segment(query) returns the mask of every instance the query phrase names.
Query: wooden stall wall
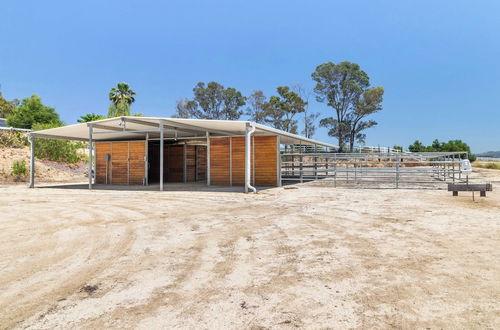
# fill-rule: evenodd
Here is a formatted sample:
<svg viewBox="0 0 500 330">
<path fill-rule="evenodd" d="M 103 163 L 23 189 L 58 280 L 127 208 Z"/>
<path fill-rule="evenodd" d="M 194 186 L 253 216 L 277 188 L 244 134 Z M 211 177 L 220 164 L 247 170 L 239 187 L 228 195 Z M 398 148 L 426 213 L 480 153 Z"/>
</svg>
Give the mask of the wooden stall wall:
<svg viewBox="0 0 500 330">
<path fill-rule="evenodd" d="M 130 142 L 96 142 L 96 183 L 101 184 L 115 184 L 119 185 L 136 184 L 143 184 L 145 172 L 145 141 L 132 141 Z M 109 155 L 110 159 L 108 162 L 105 155 Z"/>
<path fill-rule="evenodd" d="M 230 137 L 221 137 L 219 138 L 210 138 L 210 179 L 212 185 L 219 185 L 226 186 L 230 185 L 230 168 L 229 163 L 230 157 Z"/>
<path fill-rule="evenodd" d="M 210 159 L 211 179 L 211 184 L 216 185 L 228 185 L 243 186 L 245 181 L 245 137 L 224 137 L 220 138 L 211 138 L 210 143 L 211 161 Z M 260 186 L 278 186 L 277 175 L 278 158 L 277 151 L 278 145 L 276 136 L 254 136 L 252 140 L 251 167 L 251 181 L 253 185 Z"/>
<path fill-rule="evenodd" d="M 184 182 L 184 145 L 169 145 L 165 147 L 164 158 L 165 156 L 164 165 L 164 169 L 166 172 L 166 182 Z"/>
<path fill-rule="evenodd" d="M 277 186 L 277 171 L 278 161 L 277 148 L 278 148 L 276 136 L 256 136 L 253 141 L 254 161 L 253 163 L 255 176 L 254 185 L 259 186 Z"/>
<path fill-rule="evenodd" d="M 196 166 L 196 181 L 206 181 L 207 177 L 206 175 L 207 173 L 207 147 L 205 146 L 196 146 L 196 160 L 195 158 Z"/>
<path fill-rule="evenodd" d="M 100 142 L 95 144 L 96 175 L 96 184 L 106 184 L 111 183 L 111 170 L 110 166 L 111 166 L 110 162 L 106 162 L 106 156 L 111 154 L 111 142 Z"/>
</svg>

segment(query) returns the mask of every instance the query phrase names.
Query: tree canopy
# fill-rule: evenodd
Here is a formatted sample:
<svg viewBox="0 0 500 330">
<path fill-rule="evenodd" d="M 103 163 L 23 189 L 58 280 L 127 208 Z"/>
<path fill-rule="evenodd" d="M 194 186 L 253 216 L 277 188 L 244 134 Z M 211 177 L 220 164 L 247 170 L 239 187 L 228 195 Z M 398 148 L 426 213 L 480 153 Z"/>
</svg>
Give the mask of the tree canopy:
<svg viewBox="0 0 500 330">
<path fill-rule="evenodd" d="M 31 95 L 33 96 L 23 99 L 20 103 L 7 118 L 7 124 L 13 127 L 31 129 L 35 123 L 42 124 L 49 124 L 62 125 L 59 115 L 55 112 L 55 108 L 43 105 L 41 98 L 36 95 Z"/>
<path fill-rule="evenodd" d="M 9 101 L 4 98 L 1 92 L 0 93 L 0 118 L 6 118 L 12 114 L 16 106 L 18 105 L 19 101 L 16 99 Z"/>
<path fill-rule="evenodd" d="M 246 99 L 239 91 L 234 88 L 224 88 L 224 86 L 216 82 L 212 81 L 207 84 L 200 82 L 193 88 L 194 96 L 193 100 L 185 99 L 177 101 L 177 111 L 176 116 L 182 118 L 214 119 L 229 120 L 238 120 L 243 113 L 241 109 L 246 103 Z"/>
<path fill-rule="evenodd" d="M 125 116 L 129 116 L 131 112 L 131 105 L 135 100 L 134 96 L 136 93 L 132 90 L 128 84 L 124 82 L 117 83 L 117 87 L 112 88 L 109 93 L 109 100 L 112 102 L 108 109 L 108 117 Z"/>
<path fill-rule="evenodd" d="M 91 113 L 84 115 L 80 116 L 80 119 L 76 120 L 78 121 L 76 122 L 83 123 L 100 120 L 105 118 L 105 117 L 98 114 L 92 113 Z"/>
<path fill-rule="evenodd" d="M 129 105 L 136 101 L 135 100 L 134 96 L 136 93 L 132 90 L 128 84 L 124 82 L 121 82 L 116 85 L 118 86 L 112 88 L 109 93 L 109 99 L 113 104 L 117 105 L 121 103 L 125 103 Z"/>
<path fill-rule="evenodd" d="M 121 102 L 117 104 L 111 103 L 109 107 L 108 108 L 108 116 L 109 118 L 113 117 L 124 116 L 130 116 L 131 112 L 131 108 L 129 104 L 125 102 Z"/>
<path fill-rule="evenodd" d="M 435 139 L 430 146 L 425 146 L 421 141 L 417 140 L 408 147 L 408 150 L 412 152 L 467 152 L 469 160 L 473 161 L 477 157 L 472 153 L 468 144 L 458 139 L 454 140 L 450 140 L 447 142 L 441 142 L 437 139 Z"/>
<path fill-rule="evenodd" d="M 278 129 L 288 132 L 297 133 L 298 127 L 298 121 L 294 118 L 296 114 L 304 112 L 307 103 L 295 92 L 290 90 L 290 88 L 286 86 L 278 86 L 277 91 L 279 96 L 271 96 L 268 102 L 264 104 L 264 122 Z"/>
<path fill-rule="evenodd" d="M 250 120 L 260 124 L 264 124 L 265 114 L 265 110 L 267 99 L 263 92 L 258 90 L 252 93 L 247 99 L 249 106 L 246 113 Z"/>
<path fill-rule="evenodd" d="M 338 140 L 340 151 L 344 151 L 347 142 L 351 150 L 356 141 L 364 141 L 365 135 L 361 132 L 377 124 L 374 120 L 367 121 L 363 120 L 367 116 L 382 109 L 381 103 L 383 98 L 384 91 L 382 87 L 369 88 L 370 84 L 368 75 L 362 70 L 358 64 L 345 61 L 338 64 L 330 62 L 319 65 L 312 74 L 313 79 L 316 83 L 314 90 L 316 94 L 316 98 L 318 102 L 322 102 L 333 108 L 335 112 L 335 116 L 325 118 L 320 121 L 320 125 L 327 128 L 330 136 L 335 136 Z"/>
</svg>

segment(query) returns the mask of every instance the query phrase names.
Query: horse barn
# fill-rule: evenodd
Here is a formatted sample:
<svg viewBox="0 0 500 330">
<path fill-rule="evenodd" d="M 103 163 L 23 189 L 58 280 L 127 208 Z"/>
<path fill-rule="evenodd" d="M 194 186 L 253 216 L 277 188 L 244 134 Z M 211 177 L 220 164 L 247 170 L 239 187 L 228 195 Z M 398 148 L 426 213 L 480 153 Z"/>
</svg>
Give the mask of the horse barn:
<svg viewBox="0 0 500 330">
<path fill-rule="evenodd" d="M 245 192 L 252 191 L 256 192 L 256 187 L 270 187 L 281 186 L 281 164 L 280 147 L 286 145 L 296 145 L 335 148 L 335 146 L 248 121 L 188 119 L 125 116 L 32 132 L 28 134 L 31 144 L 30 187 L 34 187 L 35 160 L 34 156 L 35 140 L 40 138 L 84 141 L 89 143 L 89 172 L 94 172 L 95 176 L 89 176 L 89 190 L 95 185 L 159 185 L 159 190 L 164 190 L 164 186 L 170 183 L 178 183 L 221 186 L 243 186 Z"/>
</svg>

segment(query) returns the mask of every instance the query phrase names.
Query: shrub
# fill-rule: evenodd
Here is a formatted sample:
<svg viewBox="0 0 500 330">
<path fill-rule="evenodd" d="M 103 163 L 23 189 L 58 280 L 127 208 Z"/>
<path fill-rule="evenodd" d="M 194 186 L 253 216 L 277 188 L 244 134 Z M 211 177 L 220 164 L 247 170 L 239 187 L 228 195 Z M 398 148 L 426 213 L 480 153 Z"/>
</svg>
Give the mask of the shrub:
<svg viewBox="0 0 500 330">
<path fill-rule="evenodd" d="M 11 174 L 14 176 L 20 177 L 25 176 L 29 173 L 28 172 L 26 165 L 26 161 L 24 160 L 16 160 L 12 163 L 12 167 Z"/>
<path fill-rule="evenodd" d="M 500 170 L 500 163 L 491 162 L 487 162 L 487 163 L 473 164 L 476 166 L 481 168 L 490 169 Z"/>
<path fill-rule="evenodd" d="M 36 158 L 65 163 L 76 163 L 82 160 L 82 155 L 78 154 L 78 150 L 85 147 L 84 142 L 75 142 L 63 140 L 41 139 L 35 139 L 35 154 Z M 38 130 L 52 128 L 61 126 L 57 123 L 53 124 L 36 124 L 33 126 L 34 130 Z"/>
<path fill-rule="evenodd" d="M 25 132 L 3 130 L 1 131 L 0 132 L 0 147 L 22 148 L 28 145 L 29 144 L 27 139 L 25 136 Z"/>
</svg>

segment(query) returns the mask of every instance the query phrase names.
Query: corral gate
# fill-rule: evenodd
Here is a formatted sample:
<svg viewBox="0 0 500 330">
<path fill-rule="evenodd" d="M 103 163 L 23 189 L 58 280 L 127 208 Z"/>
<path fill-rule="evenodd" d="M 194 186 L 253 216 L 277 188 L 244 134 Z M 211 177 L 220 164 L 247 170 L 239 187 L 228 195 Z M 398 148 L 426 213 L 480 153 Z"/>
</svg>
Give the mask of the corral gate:
<svg viewBox="0 0 500 330">
<path fill-rule="evenodd" d="M 462 160 L 468 157 L 466 152 L 436 152 L 414 153 L 395 152 L 383 153 L 343 153 L 321 152 L 281 152 L 281 178 L 283 184 L 291 183 L 304 182 L 321 179 L 331 179 L 333 185 L 342 184 L 389 184 L 393 187 L 398 188 L 403 185 L 407 187 L 416 186 L 422 184 L 433 184 L 441 182 L 465 182 L 466 178 L 462 174 Z"/>
</svg>

